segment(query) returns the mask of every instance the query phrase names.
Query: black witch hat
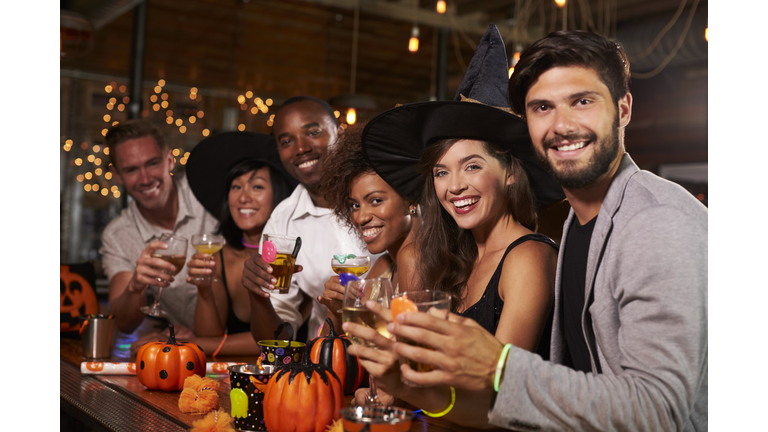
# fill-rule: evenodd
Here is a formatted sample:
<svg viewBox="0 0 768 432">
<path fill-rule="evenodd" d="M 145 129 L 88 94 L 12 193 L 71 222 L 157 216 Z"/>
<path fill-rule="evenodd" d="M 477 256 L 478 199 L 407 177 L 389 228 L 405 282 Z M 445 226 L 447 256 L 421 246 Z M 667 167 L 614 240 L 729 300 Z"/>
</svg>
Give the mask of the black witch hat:
<svg viewBox="0 0 768 432">
<path fill-rule="evenodd" d="M 469 65 L 453 101 L 438 101 L 407 104 L 388 110 L 371 120 L 364 129 L 362 136 L 363 151 L 377 173 L 391 186 L 402 195 L 414 201 L 419 201 L 424 180 L 417 170 L 419 160 L 424 149 L 438 140 L 454 138 L 478 140 L 494 143 L 509 151 L 520 160 L 528 175 L 531 187 L 536 198 L 536 208 L 540 209 L 565 198 L 562 188 L 542 169 L 534 152 L 525 121 L 511 112 L 507 98 L 508 78 L 508 66 L 505 47 L 495 24 L 491 24 L 481 40 Z"/>
<path fill-rule="evenodd" d="M 223 132 L 207 138 L 198 143 L 191 152 L 186 167 L 186 174 L 190 188 L 195 196 L 212 216 L 219 217 L 223 202 L 227 199 L 226 180 L 230 170 L 236 164 L 249 159 L 255 159 L 267 164 L 283 177 L 293 191 L 298 181 L 288 174 L 279 158 L 276 142 L 274 136 L 251 132 Z"/>
</svg>

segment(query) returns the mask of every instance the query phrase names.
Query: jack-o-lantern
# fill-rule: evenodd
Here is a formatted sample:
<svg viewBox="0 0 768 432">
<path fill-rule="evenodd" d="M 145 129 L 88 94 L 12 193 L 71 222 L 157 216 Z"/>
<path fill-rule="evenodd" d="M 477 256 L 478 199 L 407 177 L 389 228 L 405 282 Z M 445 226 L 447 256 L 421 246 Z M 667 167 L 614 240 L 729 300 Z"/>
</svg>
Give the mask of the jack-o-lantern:
<svg viewBox="0 0 768 432">
<path fill-rule="evenodd" d="M 60 265 L 60 332 L 78 331 L 81 325 L 79 318 L 80 315 L 88 315 L 98 313 L 98 301 L 92 286 L 84 277 L 79 274 L 70 271 L 70 266 L 66 265 Z"/>
</svg>

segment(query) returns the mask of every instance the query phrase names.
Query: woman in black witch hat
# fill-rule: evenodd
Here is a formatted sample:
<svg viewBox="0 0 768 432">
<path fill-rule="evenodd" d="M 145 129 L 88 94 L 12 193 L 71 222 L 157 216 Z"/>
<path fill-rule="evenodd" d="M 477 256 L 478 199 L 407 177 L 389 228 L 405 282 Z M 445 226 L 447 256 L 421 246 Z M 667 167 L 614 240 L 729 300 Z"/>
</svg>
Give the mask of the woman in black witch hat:
<svg viewBox="0 0 768 432">
<path fill-rule="evenodd" d="M 371 120 L 363 134 L 363 147 L 376 172 L 402 194 L 419 202 L 422 210 L 422 225 L 416 237 L 418 278 L 422 289 L 449 291 L 452 295 L 452 312 L 472 318 L 500 340 L 548 357 L 557 253 L 557 245 L 548 237 L 536 233 L 536 210 L 563 199 L 562 189 L 540 168 L 533 152 L 525 122 L 509 111 L 507 99 L 507 63 L 504 45 L 495 26 L 491 25 L 479 45 L 453 101 L 415 103 L 396 107 Z M 353 348 L 355 354 L 368 361 L 364 365 L 373 375 L 382 377 L 382 388 L 398 395 L 402 386 L 390 376 L 399 374 L 391 357 L 382 353 L 391 343 L 350 325 L 354 333 L 379 345 L 379 352 L 370 352 L 360 345 Z"/>
<path fill-rule="evenodd" d="M 351 230 L 355 230 L 365 243 L 368 250 L 373 254 L 387 253 L 380 256 L 364 277 L 390 279 L 393 287 L 403 291 L 410 289 L 415 274 L 414 249 L 413 243 L 418 227 L 418 207 L 416 202 L 401 195 L 378 175 L 363 154 L 361 143 L 361 137 L 365 122 L 350 127 L 340 137 L 325 163 L 325 170 L 322 181 L 325 197 L 337 218 Z M 318 301 L 328 307 L 328 314 L 338 329 L 341 323 L 340 311 L 345 289 L 339 282 L 339 276 L 333 276 L 325 285 L 323 296 L 318 297 Z"/>
<path fill-rule="evenodd" d="M 259 253 L 259 241 L 263 228 L 275 206 L 290 195 L 297 183 L 284 169 L 277 154 L 276 144 L 272 136 L 248 132 L 226 132 L 205 139 L 193 149 L 187 163 L 187 176 L 193 193 L 209 212 L 217 216 L 220 222 L 218 233 L 224 236 L 226 244 L 210 261 L 210 255 L 195 253 L 188 262 L 190 277 L 187 281 L 199 287 L 195 321 L 196 342 L 208 353 L 218 352 L 223 355 L 254 355 L 260 352 L 250 332 L 250 303 L 246 289 L 242 286 L 241 278 L 245 260 L 255 253 Z M 195 276 L 214 276 L 206 281 L 194 280 Z M 225 330 L 228 334 L 225 344 L 221 344 Z M 276 327 L 279 322 L 261 324 Z"/>
</svg>

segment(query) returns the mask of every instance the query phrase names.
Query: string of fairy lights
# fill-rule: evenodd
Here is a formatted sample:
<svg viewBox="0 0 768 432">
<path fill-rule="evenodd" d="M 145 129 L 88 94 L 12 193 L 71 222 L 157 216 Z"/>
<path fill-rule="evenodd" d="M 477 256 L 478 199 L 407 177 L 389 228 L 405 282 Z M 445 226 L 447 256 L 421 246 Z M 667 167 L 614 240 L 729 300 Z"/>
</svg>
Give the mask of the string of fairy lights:
<svg viewBox="0 0 768 432">
<path fill-rule="evenodd" d="M 113 176 L 109 168 L 111 164 L 107 160 L 109 149 L 105 146 L 98 144 L 90 144 L 84 141 L 76 147 L 72 138 L 62 137 L 63 142 L 62 149 L 66 152 L 76 151 L 81 152 L 75 158 L 70 160 L 70 166 L 82 169 L 76 176 L 77 182 L 82 183 L 84 191 L 115 199 L 121 197 L 120 185 L 112 183 Z M 166 90 L 167 84 L 164 79 L 159 79 L 149 99 L 151 105 L 142 113 L 142 117 L 148 117 L 153 113 L 159 113 L 165 116 L 165 123 L 174 127 L 179 134 L 191 133 L 195 129 L 204 137 L 210 136 L 211 130 L 207 127 L 202 127 L 205 116 L 204 110 L 199 108 L 204 98 L 197 87 L 189 88 L 188 97 L 193 106 L 181 107 L 176 114 L 172 106 L 172 93 Z M 122 117 L 130 101 L 130 97 L 126 94 L 127 86 L 112 81 L 103 87 L 104 91 L 109 97 L 105 110 L 98 114 L 105 124 L 101 131 L 101 136 L 106 136 L 108 129 L 121 123 L 116 117 Z M 244 115 L 267 115 L 274 102 L 272 98 L 261 98 L 249 90 L 234 98 Z M 173 148 L 172 155 L 182 165 L 186 165 L 190 152 L 182 148 Z M 265 120 L 267 127 L 272 127 L 275 115 L 270 113 Z M 247 127 L 245 120 L 241 118 L 236 130 L 245 131 Z M 341 114 L 337 111 L 336 118 Z"/>
</svg>

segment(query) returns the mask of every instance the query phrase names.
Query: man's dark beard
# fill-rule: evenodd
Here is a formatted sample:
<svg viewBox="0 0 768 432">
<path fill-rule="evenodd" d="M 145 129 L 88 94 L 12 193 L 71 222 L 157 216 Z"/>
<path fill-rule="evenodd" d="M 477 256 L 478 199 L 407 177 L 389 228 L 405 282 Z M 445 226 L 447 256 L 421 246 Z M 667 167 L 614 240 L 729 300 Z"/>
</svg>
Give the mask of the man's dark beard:
<svg viewBox="0 0 768 432">
<path fill-rule="evenodd" d="M 551 175 L 554 180 L 562 186 L 569 189 L 579 189 L 591 185 L 607 172 L 617 156 L 619 149 L 618 130 L 619 120 L 617 114 L 610 135 L 604 139 L 600 148 L 595 147 L 595 152 L 587 167 L 582 171 L 578 172 L 568 169 L 574 165 L 575 161 L 566 161 L 564 172 L 557 172 L 546 157 L 546 152 L 542 154 L 535 152 L 544 169 Z M 591 131 L 588 135 L 576 135 L 558 136 L 542 143 L 543 149 L 548 149 L 556 142 L 566 140 L 570 142 L 591 141 L 593 145 L 597 145 L 597 136 Z"/>
</svg>

